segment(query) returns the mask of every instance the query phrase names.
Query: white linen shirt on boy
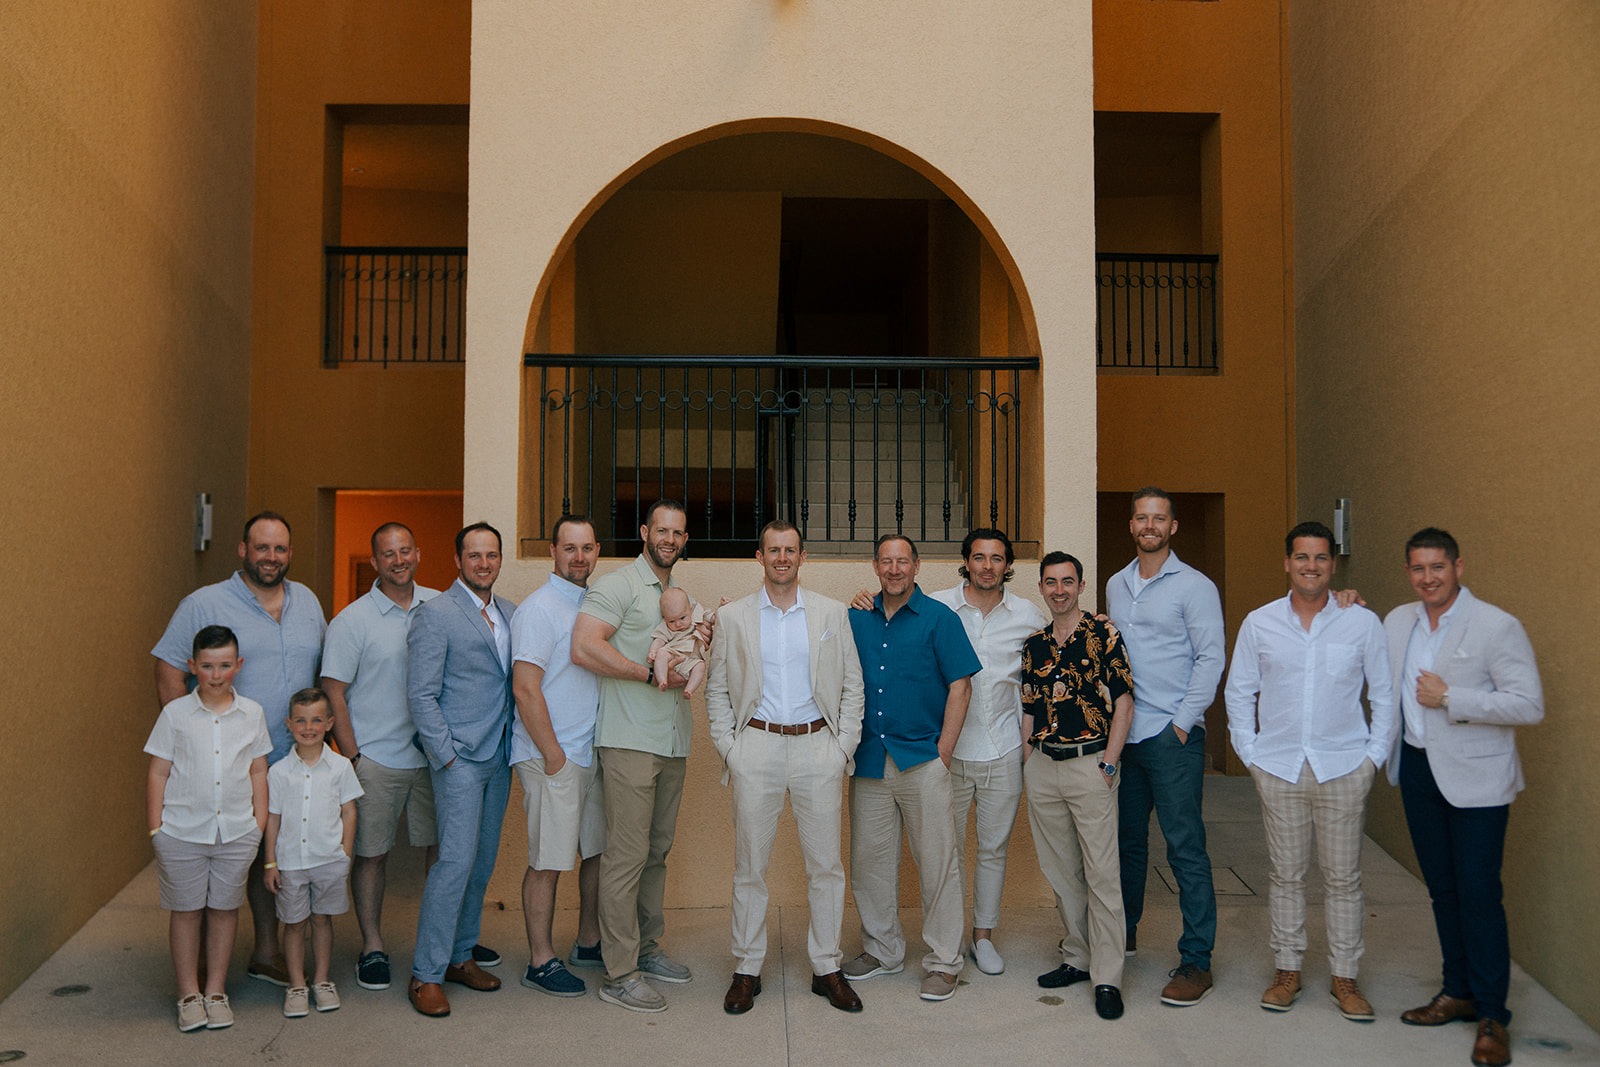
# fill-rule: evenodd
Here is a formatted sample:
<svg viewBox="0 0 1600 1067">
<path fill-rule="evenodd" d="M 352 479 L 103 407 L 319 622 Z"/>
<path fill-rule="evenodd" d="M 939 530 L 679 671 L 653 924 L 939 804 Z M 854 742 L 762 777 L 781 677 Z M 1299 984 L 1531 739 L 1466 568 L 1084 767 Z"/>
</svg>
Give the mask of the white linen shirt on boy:
<svg viewBox="0 0 1600 1067">
<path fill-rule="evenodd" d="M 1289 594 L 1250 613 L 1240 627 L 1225 693 L 1230 740 L 1241 761 L 1293 784 L 1308 761 L 1319 784 L 1354 772 L 1367 757 L 1381 768 L 1389 753 L 1396 721 L 1386 637 L 1376 613 L 1359 606 L 1340 609 L 1331 595 L 1307 632 L 1294 612 Z M 1363 681 L 1372 718 L 1369 726 L 1360 702 Z"/>
<path fill-rule="evenodd" d="M 1020 749 L 1022 708 L 1020 693 L 1021 650 L 1025 639 L 1046 626 L 1047 620 L 1036 604 L 1003 589 L 1001 603 L 986 615 L 965 599 L 966 582 L 928 595 L 954 610 L 983 666 L 974 677 L 967 717 L 952 756 L 967 761 L 991 761 Z"/>
<path fill-rule="evenodd" d="M 205 707 L 197 692 L 190 692 L 165 705 L 143 751 L 173 764 L 163 796 L 161 831 L 171 837 L 198 845 L 234 842 L 257 828 L 249 769 L 253 759 L 267 756 L 273 749 L 260 704 L 234 693 L 229 708 L 215 712 Z"/>
<path fill-rule="evenodd" d="M 297 748 L 273 765 L 268 772 L 269 812 L 280 816 L 274 861 L 284 870 L 306 870 L 345 858 L 340 806 L 363 795 L 363 790 L 348 759 L 324 745 L 321 756 L 310 766 L 301 760 Z"/>
<path fill-rule="evenodd" d="M 525 661 L 543 670 L 540 689 L 557 739 L 567 759 L 584 768 L 591 766 L 599 700 L 598 680 L 592 672 L 571 662 L 571 637 L 575 621 L 588 590 L 553 573 L 547 583 L 524 600 L 514 613 L 510 625 L 513 661 Z M 514 764 L 541 757 L 519 714 L 513 717 L 510 763 Z"/>
</svg>

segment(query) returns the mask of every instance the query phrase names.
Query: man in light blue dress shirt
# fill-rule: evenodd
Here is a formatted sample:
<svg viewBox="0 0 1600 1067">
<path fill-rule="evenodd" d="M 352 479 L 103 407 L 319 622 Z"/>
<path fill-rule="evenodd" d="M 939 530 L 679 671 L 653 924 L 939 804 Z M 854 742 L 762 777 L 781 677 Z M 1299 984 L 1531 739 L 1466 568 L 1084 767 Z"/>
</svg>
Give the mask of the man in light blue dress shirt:
<svg viewBox="0 0 1600 1067">
<path fill-rule="evenodd" d="M 1138 556 L 1108 581 L 1108 616 L 1123 636 L 1134 678 L 1134 719 L 1122 754 L 1119 839 L 1128 953 L 1133 954 L 1147 880 L 1149 821 L 1154 809 L 1166 842 L 1167 858 L 1178 884 L 1183 930 L 1179 943 L 1180 962 L 1161 994 L 1162 1003 L 1178 1007 L 1194 1005 L 1212 989 L 1211 959 L 1216 933 L 1216 902 L 1202 814 L 1202 788 L 1206 762 L 1204 716 L 1222 678 L 1225 656 L 1224 623 L 1219 593 L 1208 577 L 1181 561 L 1169 546 L 1177 527 L 1170 495 L 1153 486 L 1135 492 L 1130 528 Z"/>
</svg>

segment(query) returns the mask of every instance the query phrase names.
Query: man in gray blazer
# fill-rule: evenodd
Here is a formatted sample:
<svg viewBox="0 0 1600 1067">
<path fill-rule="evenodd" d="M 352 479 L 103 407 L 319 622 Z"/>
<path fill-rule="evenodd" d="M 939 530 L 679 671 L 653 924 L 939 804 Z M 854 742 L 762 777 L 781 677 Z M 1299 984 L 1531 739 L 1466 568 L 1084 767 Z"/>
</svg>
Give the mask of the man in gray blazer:
<svg viewBox="0 0 1600 1067">
<path fill-rule="evenodd" d="M 509 793 L 509 727 L 512 708 L 509 625 L 515 604 L 491 592 L 501 566 L 501 535 L 485 522 L 465 527 L 456 537 L 457 580 L 448 590 L 417 609 L 408 634 L 408 705 L 432 772 L 440 850 L 423 888 L 409 999 L 420 1014 L 437 1017 L 451 1012 L 440 982 L 453 981 L 484 992 L 500 988 L 500 981 L 482 970 L 475 956 L 498 962 L 498 955 L 477 945 L 485 890 L 492 874 Z"/>
<path fill-rule="evenodd" d="M 1406 573 L 1421 601 L 1400 606 L 1386 616 L 1385 627 L 1403 719 L 1389 762 L 1389 781 L 1399 784 L 1414 848 L 1430 893 L 1443 959 L 1443 988 L 1429 1004 L 1402 1013 L 1402 1022 L 1423 1027 L 1477 1019 L 1478 1028 L 1473 1063 L 1496 1066 L 1510 1062 L 1506 1004 L 1510 961 L 1500 873 L 1510 802 L 1525 785 L 1512 728 L 1539 722 L 1543 716 L 1542 688 L 1533 650 L 1521 624 L 1507 612 L 1479 600 L 1459 582 L 1465 568 L 1454 537 L 1431 526 L 1414 534 L 1406 544 Z"/>
<path fill-rule="evenodd" d="M 719 609 L 717 637 L 710 650 L 706 698 L 710 734 L 732 784 L 735 848 L 731 943 L 738 963 L 723 1005 L 728 1014 L 746 1013 L 761 990 L 760 973 L 766 952 L 767 874 L 777 823 L 788 793 L 807 870 L 810 919 L 808 950 L 814 973 L 812 991 L 843 1011 L 860 1012 L 862 1003 L 842 974 L 840 945 L 845 889 L 841 848 L 842 790 L 863 725 L 862 673 L 845 605 L 812 592 L 802 595 L 797 578 L 805 557 L 801 532 L 791 523 L 778 519 L 762 528 L 756 557 L 765 572 L 762 589 Z"/>
</svg>

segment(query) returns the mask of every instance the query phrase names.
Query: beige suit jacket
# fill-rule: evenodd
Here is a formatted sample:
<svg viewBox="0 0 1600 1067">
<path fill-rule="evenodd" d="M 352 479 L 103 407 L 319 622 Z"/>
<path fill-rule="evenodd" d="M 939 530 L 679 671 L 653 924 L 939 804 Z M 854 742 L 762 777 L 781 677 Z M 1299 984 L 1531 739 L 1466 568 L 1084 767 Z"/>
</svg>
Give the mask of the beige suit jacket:
<svg viewBox="0 0 1600 1067">
<path fill-rule="evenodd" d="M 706 695 L 710 737 L 725 766 L 723 782 L 727 782 L 726 759 L 738 735 L 758 710 L 762 695 L 762 673 L 760 609 L 764 591 L 759 591 L 719 608 L 716 632 L 709 656 Z M 801 591 L 809 642 L 812 695 L 846 757 L 846 777 L 853 772 L 853 756 L 861 735 L 864 699 L 860 664 L 844 604 L 819 594 Z"/>
</svg>

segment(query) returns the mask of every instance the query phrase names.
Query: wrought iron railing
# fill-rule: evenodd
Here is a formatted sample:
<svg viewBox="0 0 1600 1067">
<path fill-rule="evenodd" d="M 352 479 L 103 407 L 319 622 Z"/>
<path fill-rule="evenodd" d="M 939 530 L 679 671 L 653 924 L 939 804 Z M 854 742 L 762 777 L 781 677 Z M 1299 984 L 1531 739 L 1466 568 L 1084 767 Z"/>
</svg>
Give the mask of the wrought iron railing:
<svg viewBox="0 0 1600 1067">
<path fill-rule="evenodd" d="M 1097 253 L 1097 365 L 1103 372 L 1216 374 L 1219 368 L 1218 291 L 1219 256 Z"/>
<path fill-rule="evenodd" d="M 687 506 L 692 554 L 745 557 L 768 519 L 785 518 L 802 528 L 810 553 L 856 551 L 886 532 L 901 532 L 936 549 L 961 540 L 972 527 L 999 526 L 1026 543 L 1024 499 L 1038 501 L 1024 486 L 1023 424 L 1037 359 L 890 360 L 867 363 L 837 357 L 677 356 L 583 356 L 525 355 L 524 516 L 534 521 L 526 552 L 563 512 L 587 512 L 608 552 L 635 553 L 645 510 L 657 498 L 675 498 Z"/>
<path fill-rule="evenodd" d="M 325 295 L 324 364 L 331 367 L 346 363 L 461 363 L 463 354 L 467 248 L 455 247 L 332 246 L 325 248 Z"/>
</svg>

